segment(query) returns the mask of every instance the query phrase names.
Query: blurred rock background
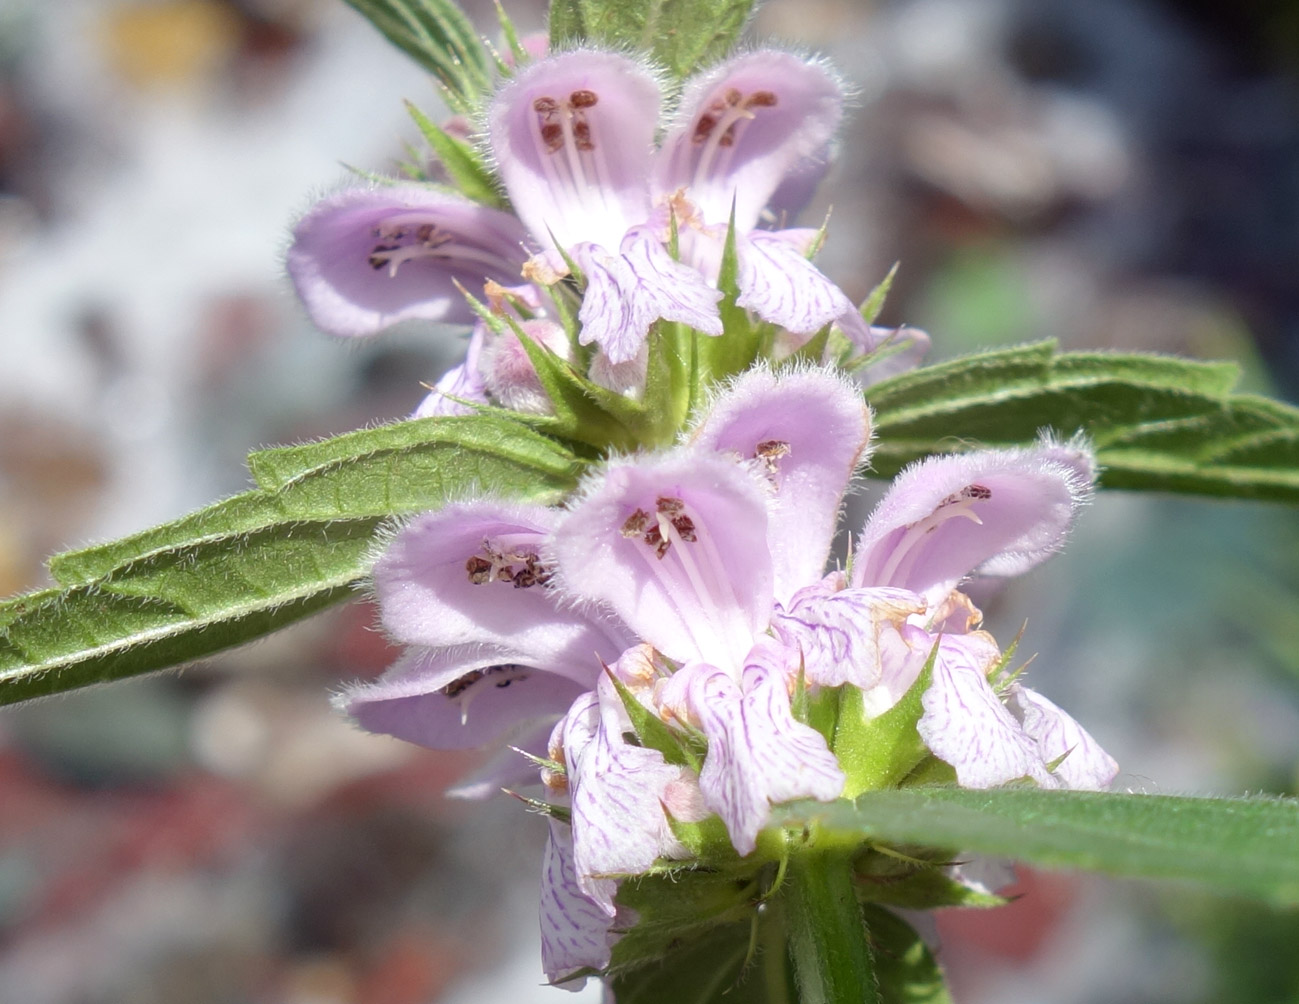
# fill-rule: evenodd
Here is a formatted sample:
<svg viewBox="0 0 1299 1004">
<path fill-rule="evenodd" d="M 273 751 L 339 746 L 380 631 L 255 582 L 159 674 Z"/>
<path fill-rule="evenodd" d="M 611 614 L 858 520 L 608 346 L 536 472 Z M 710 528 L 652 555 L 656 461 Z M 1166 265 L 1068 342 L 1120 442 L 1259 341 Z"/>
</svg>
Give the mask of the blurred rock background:
<svg viewBox="0 0 1299 1004">
<path fill-rule="evenodd" d="M 406 415 L 462 347 L 457 333 L 413 326 L 364 344 L 343 344 L 311 330 L 282 278 L 281 256 L 293 217 L 355 167 L 389 171 L 415 136 L 400 99 L 437 110 L 433 86 L 342 3 L 314 0 L 0 0 L 0 595 L 46 584 L 40 561 L 52 551 L 129 532 L 246 487 L 245 452 Z M 357 733 L 332 715 L 326 695 L 339 681 L 377 674 L 392 656 L 363 602 L 186 671 L 0 711 L 0 1000 L 39 1004 L 130 1002 L 360 1004 L 559 1000 L 538 982 L 534 900 L 542 827 L 508 800 L 456 804 L 439 793 L 474 763 Z M 1299 387 L 1299 10 L 1290 0 L 1219 4 L 1211 0 L 771 0 L 757 30 L 830 55 L 856 93 L 837 165 L 808 220 L 834 208 L 823 266 L 859 298 L 899 259 L 903 264 L 885 319 L 927 328 L 939 357 L 1049 335 L 1074 348 L 1113 347 L 1237 359 L 1250 388 L 1296 399 Z M 988 614 L 1003 637 L 1027 619 L 1035 685 L 1076 714 L 1124 765 L 1119 786 L 1147 792 L 1296 792 L 1299 757 L 1299 519 L 1279 507 L 1105 495 L 1086 512 L 1069 551 L 1000 596 Z M 1299 1002 L 1298 918 L 1192 892 L 1070 876 L 1024 873 L 1019 901 L 998 913 L 942 916 L 943 950 L 961 1004 Z M 541 25 L 537 4 L 509 6 L 523 28 Z M 489 3 L 473 13 L 492 32 Z"/>
</svg>

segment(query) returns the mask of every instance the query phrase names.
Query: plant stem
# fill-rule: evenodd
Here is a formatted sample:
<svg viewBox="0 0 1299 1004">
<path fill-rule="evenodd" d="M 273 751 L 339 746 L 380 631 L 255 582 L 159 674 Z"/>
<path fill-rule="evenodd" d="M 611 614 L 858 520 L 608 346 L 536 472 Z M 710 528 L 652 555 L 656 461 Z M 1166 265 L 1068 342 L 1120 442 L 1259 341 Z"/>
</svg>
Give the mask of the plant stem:
<svg viewBox="0 0 1299 1004">
<path fill-rule="evenodd" d="M 862 913 L 853 891 L 851 861 L 841 853 L 828 853 L 809 848 L 791 857 L 783 894 L 789 923 L 789 950 L 793 959 L 800 1004 L 882 1004 L 879 992 Z"/>
</svg>

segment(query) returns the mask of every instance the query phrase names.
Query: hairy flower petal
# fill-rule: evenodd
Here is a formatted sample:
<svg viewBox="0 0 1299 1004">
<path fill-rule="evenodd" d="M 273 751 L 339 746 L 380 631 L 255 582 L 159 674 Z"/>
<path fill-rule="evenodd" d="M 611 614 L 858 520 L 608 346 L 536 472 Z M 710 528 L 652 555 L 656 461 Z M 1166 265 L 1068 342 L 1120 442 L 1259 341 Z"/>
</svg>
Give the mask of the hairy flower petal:
<svg viewBox="0 0 1299 1004">
<path fill-rule="evenodd" d="M 678 856 L 682 850 L 672 833 L 663 804 L 668 788 L 682 779 L 682 768 L 668 764 L 657 750 L 631 745 L 622 736 L 631 729 L 617 694 L 607 678 L 601 678 L 598 701 L 578 699 L 568 717 L 587 720 L 564 725 L 564 745 L 571 802 L 575 865 L 579 886 L 612 917 L 615 912 L 611 890 L 603 878 L 644 872 L 661 856 Z M 584 741 L 573 733 L 585 733 L 590 738 Z"/>
<path fill-rule="evenodd" d="M 839 84 L 824 67 L 778 50 L 761 50 L 741 55 L 692 80 L 686 88 L 674 126 L 670 128 L 655 169 L 654 191 L 666 196 L 683 187 L 711 223 L 727 221 L 734 201 L 737 230 L 744 234 L 756 226 L 763 209 L 785 179 L 816 171 L 841 118 L 843 98 Z"/>
<path fill-rule="evenodd" d="M 1013 575 L 1028 569 L 1060 549 L 1078 507 L 1091 496 L 1089 453 L 1081 447 L 1063 447 L 1048 441 L 1031 448 L 981 451 L 925 459 L 903 470 L 867 521 L 854 550 L 853 585 L 886 585 L 909 589 L 936 603 L 967 574 Z"/>
<path fill-rule="evenodd" d="M 495 96 L 488 111 L 488 135 L 500 174 L 521 219 L 544 248 L 570 248 L 585 241 L 615 249 L 631 227 L 644 223 L 649 214 L 648 178 L 660 99 L 657 81 L 636 62 L 620 54 L 588 50 L 576 50 L 532 63 L 516 75 Z"/>
<path fill-rule="evenodd" d="M 611 462 L 599 476 L 587 482 L 583 493 L 553 534 L 553 555 L 560 587 L 567 596 L 607 607 L 640 638 L 677 662 L 705 660 L 737 672 L 757 633 L 767 627 L 772 607 L 772 569 L 766 541 L 767 497 L 759 476 L 716 454 L 686 448 L 652 458 Z"/>
<path fill-rule="evenodd" d="M 818 580 L 824 569 L 834 535 L 841 500 L 856 468 L 867 458 L 870 433 L 870 413 L 858 389 L 830 370 L 807 370 L 776 374 L 764 368 L 743 373 L 719 396 L 692 435 L 697 446 L 751 461 L 775 487 L 767 536 L 775 571 L 775 597 L 783 603 L 799 588 Z"/>
<path fill-rule="evenodd" d="M 364 337 L 409 318 L 468 323 L 474 317 L 456 283 L 472 290 L 491 280 L 507 284 L 516 283 L 527 256 L 521 247 L 527 233 L 514 216 L 476 204 L 462 197 L 415 185 L 398 186 L 348 189 L 319 201 L 295 226 L 286 266 L 299 296 L 315 324 L 332 335 Z"/>
<path fill-rule="evenodd" d="M 516 740 L 558 720 L 577 694 L 591 685 L 571 678 L 580 667 L 576 664 L 548 665 L 515 652 L 491 647 L 429 648 L 411 648 L 376 681 L 350 686 L 335 698 L 335 705 L 367 731 L 388 734 L 433 749 L 467 749 Z"/>
</svg>

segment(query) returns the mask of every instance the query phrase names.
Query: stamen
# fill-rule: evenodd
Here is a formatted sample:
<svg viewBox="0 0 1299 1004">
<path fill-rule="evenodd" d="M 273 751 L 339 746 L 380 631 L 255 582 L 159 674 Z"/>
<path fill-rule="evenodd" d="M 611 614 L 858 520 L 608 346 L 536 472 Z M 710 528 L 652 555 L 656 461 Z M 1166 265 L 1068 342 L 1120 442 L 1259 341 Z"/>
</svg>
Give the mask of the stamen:
<svg viewBox="0 0 1299 1004">
<path fill-rule="evenodd" d="M 714 170 L 714 162 L 720 149 L 732 148 L 737 142 L 746 122 L 756 117 L 755 109 L 775 107 L 779 100 L 774 92 L 766 90 L 755 91 L 746 95 L 732 87 L 708 104 L 697 122 L 691 137 L 692 145 L 705 145 L 695 172 L 695 184 L 701 184 Z M 724 171 L 725 164 L 719 169 Z"/>
<path fill-rule="evenodd" d="M 779 469 L 779 461 L 790 454 L 792 450 L 788 441 L 768 440 L 757 444 L 755 448 L 754 459 L 760 461 L 765 470 L 769 480 L 774 483 Z"/>
<path fill-rule="evenodd" d="M 496 581 L 511 583 L 514 588 L 527 588 L 546 585 L 552 578 L 552 571 L 542 562 L 534 549 L 524 546 L 505 545 L 484 538 L 481 544 L 480 553 L 467 559 L 465 566 L 469 581 L 477 586 Z"/>
<path fill-rule="evenodd" d="M 480 248 L 460 243 L 458 234 L 440 228 L 437 223 L 417 213 L 402 213 L 382 220 L 370 228 L 375 241 L 366 258 L 368 265 L 377 271 L 387 268 L 389 277 L 395 277 L 400 266 L 406 262 L 423 258 L 457 259 L 466 263 L 477 262 L 487 270 L 513 274 L 518 266 Z"/>
<path fill-rule="evenodd" d="M 438 692 L 460 704 L 461 724 L 466 724 L 469 706 L 476 695 L 484 689 L 475 685 L 489 679 L 497 689 L 503 689 L 515 682 L 520 682 L 529 678 L 532 672 L 530 667 L 517 664 L 500 664 L 473 670 L 443 687 Z"/>
<path fill-rule="evenodd" d="M 984 485 L 972 484 L 941 500 L 930 515 L 908 526 L 878 577 L 878 585 L 902 584 L 921 552 L 917 546 L 924 537 L 938 529 L 942 524 L 953 518 L 964 518 L 982 526 L 982 521 L 972 509 L 974 503 L 989 500 L 992 496 L 991 490 Z"/>
</svg>

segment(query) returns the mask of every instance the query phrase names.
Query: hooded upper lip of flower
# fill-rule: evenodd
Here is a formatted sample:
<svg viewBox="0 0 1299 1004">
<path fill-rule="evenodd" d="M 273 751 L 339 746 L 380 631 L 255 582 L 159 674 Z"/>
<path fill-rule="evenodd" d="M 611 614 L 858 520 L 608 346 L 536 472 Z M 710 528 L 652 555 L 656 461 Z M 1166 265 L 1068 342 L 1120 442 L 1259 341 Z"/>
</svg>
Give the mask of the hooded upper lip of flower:
<svg viewBox="0 0 1299 1004">
<path fill-rule="evenodd" d="M 762 212 L 787 180 L 811 177 L 824 162 L 842 111 L 842 88 L 822 65 L 769 49 L 740 56 L 690 82 L 658 152 L 653 145 L 660 112 L 660 83 L 645 67 L 621 53 L 582 49 L 535 61 L 506 82 L 486 109 L 486 134 L 499 173 L 524 228 L 505 214 L 426 187 L 410 185 L 350 190 L 322 201 L 298 223 L 288 258 L 289 272 L 314 321 L 325 330 L 346 335 L 369 334 L 407 317 L 462 321 L 467 315 L 453 290 L 452 277 L 473 290 L 483 278 L 511 284 L 525 263 L 528 238 L 552 255 L 551 268 L 563 269 L 554 252 L 562 248 L 586 273 L 582 341 L 598 343 L 615 364 L 633 359 L 651 323 L 660 317 L 683 322 L 709 334 L 721 334 L 714 277 L 722 234 L 734 203 L 740 265 L 741 304 L 792 332 L 809 333 L 852 311 L 848 299 L 803 257 L 812 231 L 756 232 Z M 685 266 L 672 260 L 665 247 L 667 204 L 680 215 Z"/>
</svg>

